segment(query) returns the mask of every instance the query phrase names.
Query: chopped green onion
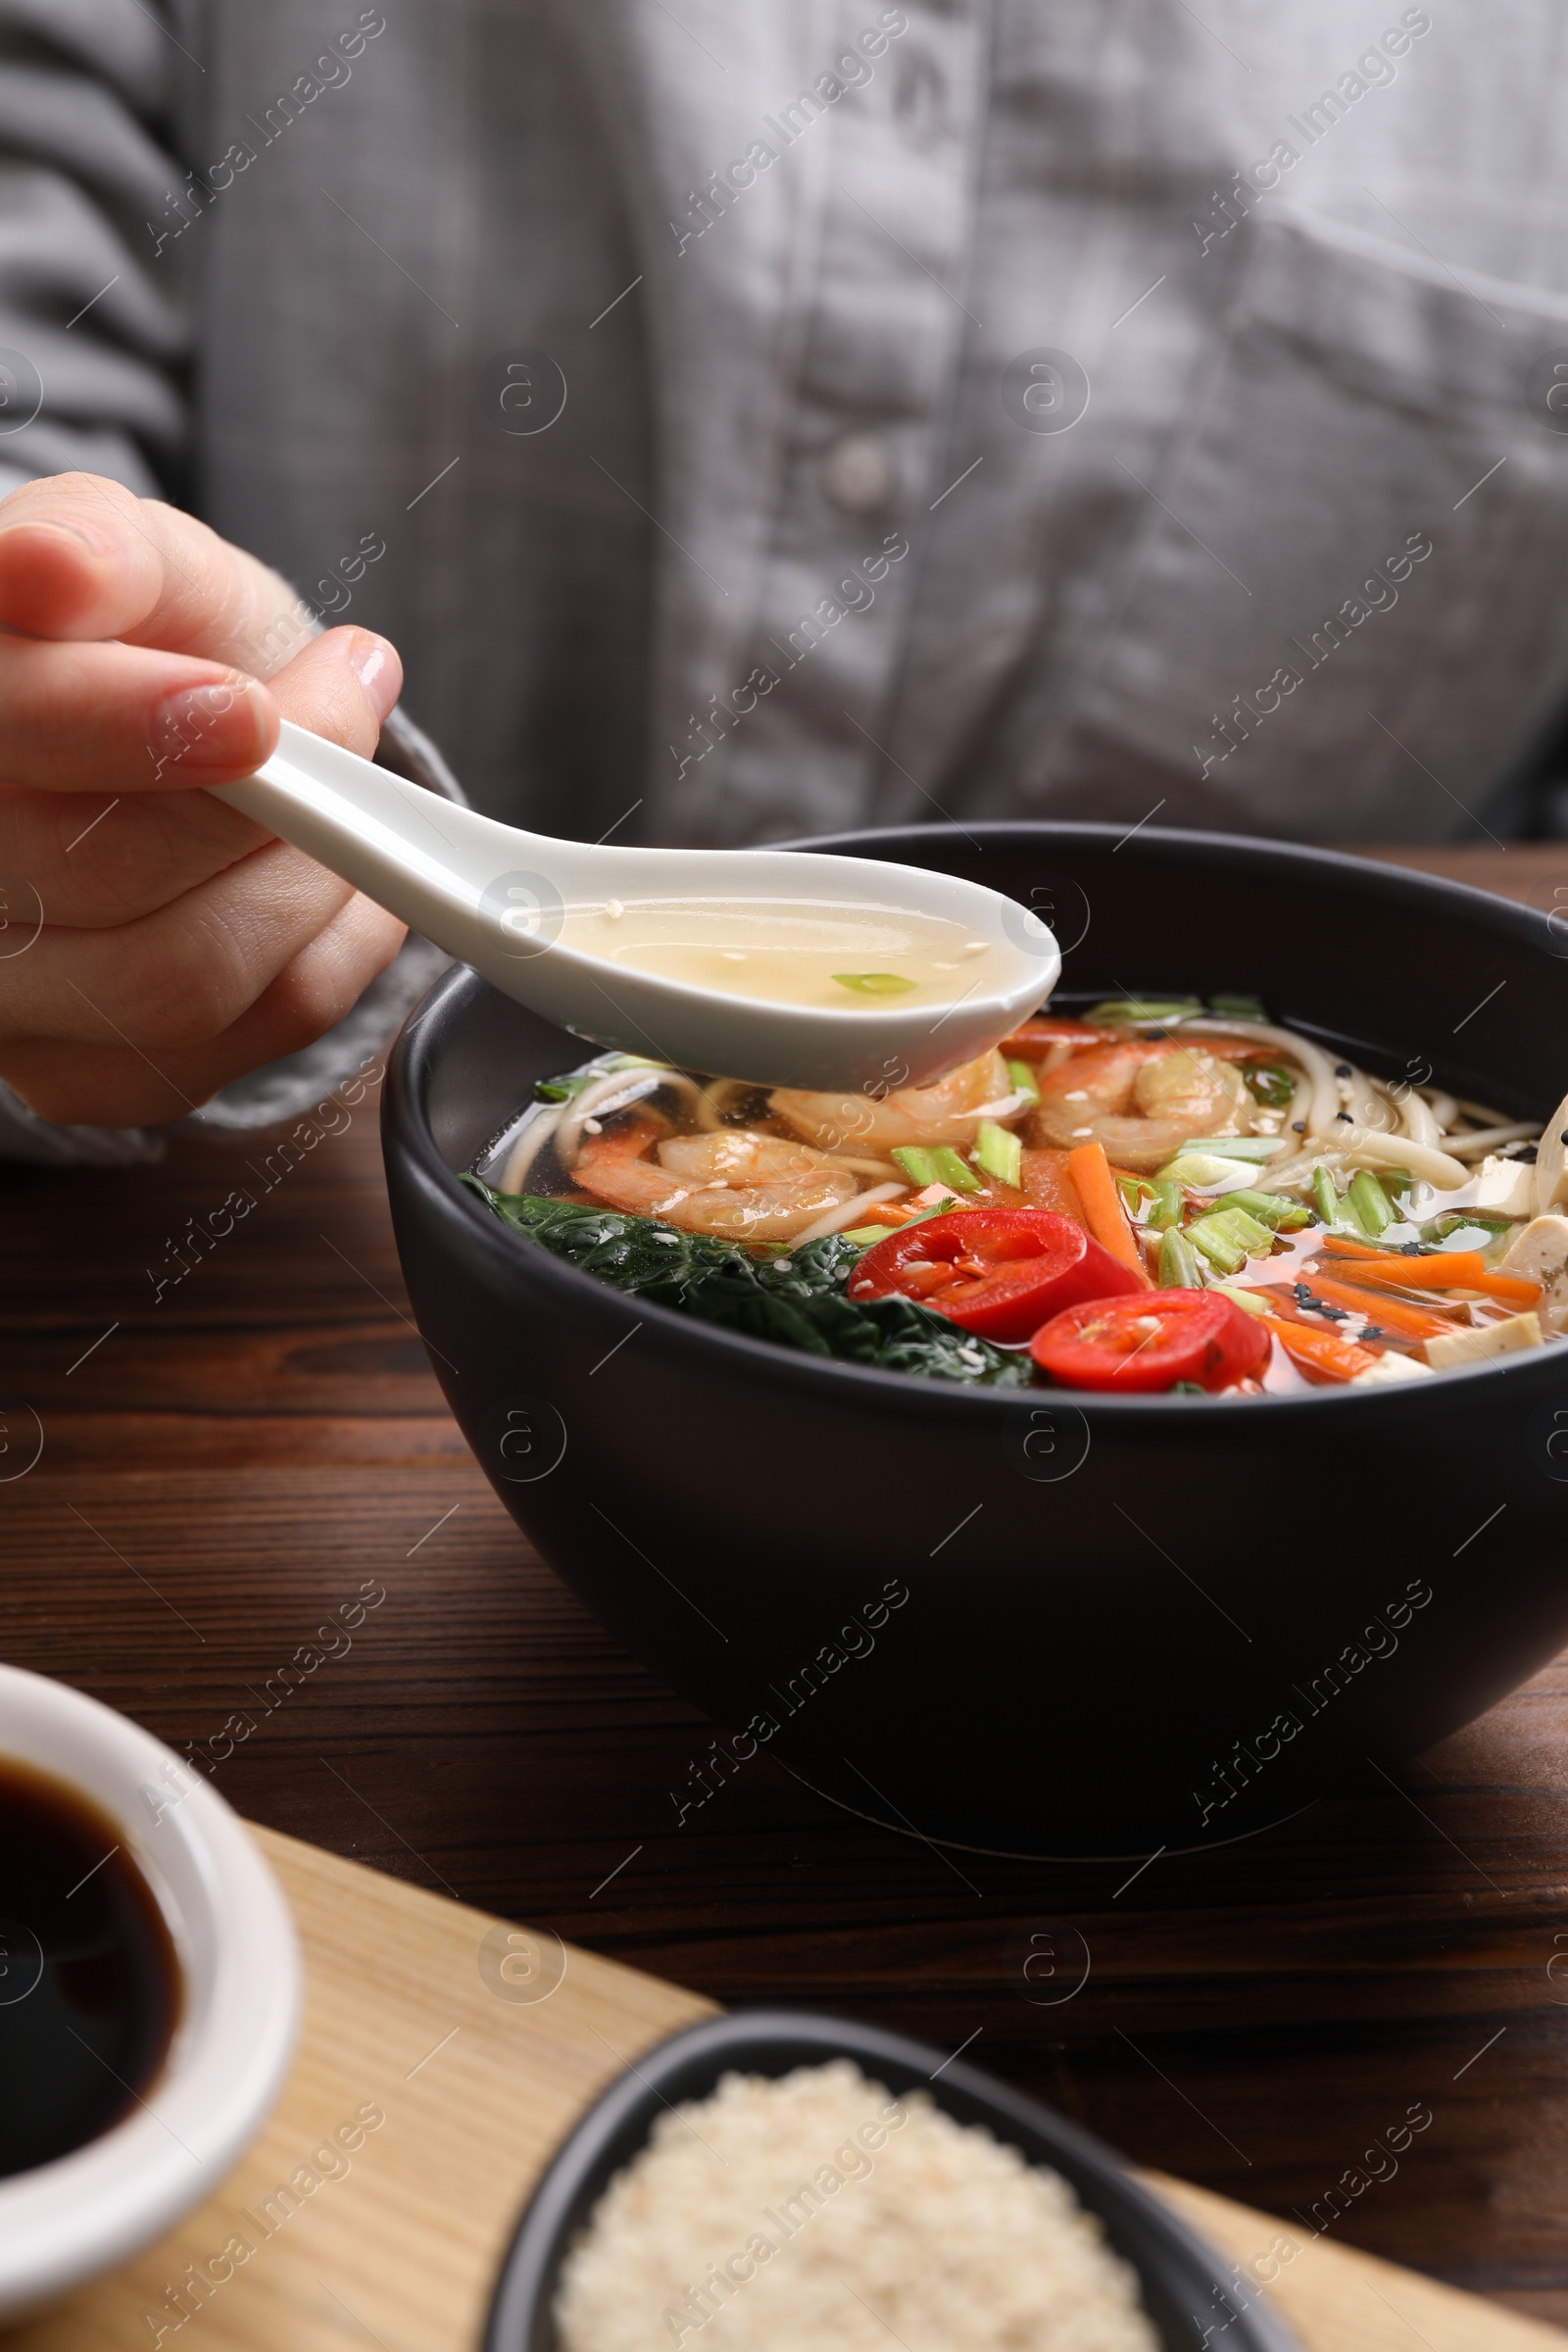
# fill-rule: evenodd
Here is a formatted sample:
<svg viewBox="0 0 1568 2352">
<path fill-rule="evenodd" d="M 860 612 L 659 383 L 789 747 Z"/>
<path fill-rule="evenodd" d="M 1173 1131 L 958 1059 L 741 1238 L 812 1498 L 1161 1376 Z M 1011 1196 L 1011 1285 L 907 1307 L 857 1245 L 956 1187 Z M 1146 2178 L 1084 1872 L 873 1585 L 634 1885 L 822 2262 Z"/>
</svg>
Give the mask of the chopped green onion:
<svg viewBox="0 0 1568 2352">
<path fill-rule="evenodd" d="M 552 1079 L 535 1081 L 534 1098 L 537 1102 L 557 1104 L 570 1101 L 577 1095 L 606 1076 L 634 1068 L 672 1069 L 675 1065 L 653 1057 L 626 1053 L 604 1056 L 586 1069 L 565 1073 Z"/>
<path fill-rule="evenodd" d="M 1029 1062 L 1019 1059 L 1007 1059 L 1006 1066 L 1014 1092 L 1026 1095 L 1030 1105 L 1037 1104 L 1040 1100 L 1040 1091 L 1033 1067 Z"/>
<path fill-rule="evenodd" d="M 1103 1001 L 1093 1007 L 1087 1017 L 1091 1022 L 1111 1023 L 1135 1023 L 1183 1019 L 1202 1011 L 1200 999 L 1128 999 Z"/>
<path fill-rule="evenodd" d="M 1154 1230 L 1164 1232 L 1180 1225 L 1183 1208 L 1184 1193 L 1180 1181 L 1166 1176 L 1154 1178 L 1152 1204 L 1146 1220 L 1147 1224 Z"/>
<path fill-rule="evenodd" d="M 1293 1102 L 1296 1089 L 1296 1072 L 1283 1062 L 1246 1064 L 1242 1071 L 1244 1081 L 1255 1101 L 1265 1107 L 1282 1108 Z"/>
<path fill-rule="evenodd" d="M 1217 994 L 1209 996 L 1208 1004 L 1213 1012 L 1222 1016 L 1267 1021 L 1268 1016 L 1265 1006 L 1255 996 L 1241 994 Z"/>
<path fill-rule="evenodd" d="M 1186 1229 L 1188 1241 L 1204 1254 L 1222 1275 L 1238 1272 L 1250 1256 L 1266 1254 L 1273 1244 L 1270 1230 L 1244 1210 L 1227 1206 L 1198 1219 Z"/>
<path fill-rule="evenodd" d="M 1200 1218 L 1185 1229 L 1185 1238 L 1192 1250 L 1199 1251 L 1223 1275 L 1240 1271 L 1247 1261 L 1248 1251 L 1244 1245 L 1224 1228 L 1216 1216 Z"/>
<path fill-rule="evenodd" d="M 1256 1173 L 1256 1163 L 1211 1152 L 1185 1150 L 1158 1171 L 1159 1180 L 1166 1179 L 1201 1190 L 1221 1187 L 1246 1181 Z"/>
<path fill-rule="evenodd" d="M 1246 1249 L 1249 1255 L 1266 1255 L 1273 1245 L 1270 1228 L 1236 1202 L 1236 1196 L 1231 1196 L 1220 1210 L 1210 1212 Z"/>
<path fill-rule="evenodd" d="M 1275 1311 L 1275 1302 L 1250 1290 L 1223 1280 L 1213 1280 L 1209 1286 L 1223 1295 L 1239 1307 L 1253 1317 L 1267 1316 Z"/>
<path fill-rule="evenodd" d="M 913 979 L 891 973 L 870 972 L 866 973 L 840 973 L 832 975 L 835 982 L 853 991 L 871 996 L 889 996 L 906 993 L 914 989 L 917 984 Z"/>
<path fill-rule="evenodd" d="M 1183 1152 L 1210 1153 L 1234 1159 L 1262 1162 L 1278 1155 L 1281 1147 L 1279 1138 L 1269 1136 L 1191 1138 L 1182 1148 Z"/>
<path fill-rule="evenodd" d="M 1376 1239 L 1391 1225 L 1396 1221 L 1387 1195 L 1370 1170 L 1361 1169 L 1351 1179 L 1347 1197 L 1348 1204 L 1369 1238 Z"/>
<path fill-rule="evenodd" d="M 972 1156 L 975 1165 L 1000 1181 L 1013 1188 L 1020 1188 L 1022 1171 L 1022 1144 L 1017 1136 L 994 1122 L 986 1121 L 979 1125 Z"/>
<path fill-rule="evenodd" d="M 1321 1161 L 1312 1170 L 1311 1187 L 1317 1210 L 1324 1223 L 1333 1224 L 1341 1218 L 1341 1200 L 1331 1172 Z"/>
<path fill-rule="evenodd" d="M 1202 1288 L 1202 1275 L 1200 1261 L 1186 1234 L 1179 1227 L 1172 1227 L 1163 1234 L 1160 1246 L 1158 1268 L 1158 1287 L 1163 1288 Z"/>
<path fill-rule="evenodd" d="M 1400 1197 L 1407 1194 L 1412 1188 L 1415 1180 L 1412 1171 L 1398 1168 L 1373 1170 L 1376 1180 L 1394 1202 L 1396 1208 L 1400 1206 Z"/>
<path fill-rule="evenodd" d="M 914 1188 L 923 1189 L 938 1180 L 934 1153 L 928 1148 L 909 1146 L 893 1149 L 891 1155 Z"/>
<path fill-rule="evenodd" d="M 895 1233 L 907 1232 L 920 1223 L 949 1213 L 960 1204 L 955 1200 L 947 1198 L 911 1214 L 897 1226 L 871 1225 L 849 1229 L 839 1237 L 859 1248 L 867 1248 Z M 787 1253 L 791 1245 L 780 1245 Z"/>
<path fill-rule="evenodd" d="M 1166 1394 L 1172 1396 L 1201 1396 L 1208 1394 L 1200 1383 L 1188 1381 L 1179 1381 L 1172 1384 Z"/>
<path fill-rule="evenodd" d="M 940 1147 L 929 1153 L 933 1171 L 930 1181 L 950 1185 L 957 1193 L 980 1194 L 984 1189 L 980 1180 L 953 1147 Z"/>
<path fill-rule="evenodd" d="M 1313 1221 L 1311 1211 L 1303 1204 L 1286 1196 L 1243 1189 L 1226 1196 L 1226 1207 L 1242 1209 L 1274 1232 L 1298 1230 Z"/>
<path fill-rule="evenodd" d="M 909 1146 L 896 1148 L 891 1155 L 913 1186 L 920 1191 L 939 1182 L 956 1193 L 976 1194 L 984 1190 L 980 1181 L 952 1147 L 932 1148 Z"/>
<path fill-rule="evenodd" d="M 1418 1228 L 1423 1241 L 1431 1243 L 1446 1243 L 1452 1248 L 1455 1237 L 1462 1231 L 1475 1230 L 1483 1234 L 1489 1242 L 1497 1236 L 1517 1229 L 1518 1221 L 1477 1211 L 1461 1211 L 1445 1213 Z"/>
</svg>

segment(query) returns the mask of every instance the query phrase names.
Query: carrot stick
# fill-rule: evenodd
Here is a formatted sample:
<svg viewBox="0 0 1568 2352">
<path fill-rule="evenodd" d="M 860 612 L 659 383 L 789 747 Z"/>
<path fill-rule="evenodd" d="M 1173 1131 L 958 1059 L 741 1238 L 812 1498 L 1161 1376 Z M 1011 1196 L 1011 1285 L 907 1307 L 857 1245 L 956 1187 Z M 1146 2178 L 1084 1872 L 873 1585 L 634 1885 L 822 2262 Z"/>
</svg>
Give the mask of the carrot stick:
<svg viewBox="0 0 1568 2352">
<path fill-rule="evenodd" d="M 1379 1292 L 1313 1276 L 1309 1282 L 1314 1293 L 1329 1303 L 1362 1313 L 1386 1329 L 1418 1339 L 1451 1335 L 1458 1327 L 1451 1318 L 1388 1298 Z"/>
<path fill-rule="evenodd" d="M 1079 1196 L 1090 1232 L 1109 1253 L 1134 1272 L 1148 1288 L 1151 1280 L 1102 1146 L 1096 1140 L 1068 1152 L 1066 1168 Z"/>
<path fill-rule="evenodd" d="M 1408 1257 L 1399 1254 L 1352 1252 L 1357 1281 L 1375 1284 L 1395 1283 L 1413 1290 L 1464 1289 L 1522 1306 L 1534 1305 L 1542 1296 L 1541 1286 L 1526 1279 L 1489 1272 L 1480 1251 L 1450 1251 Z M 1327 1237 L 1324 1247 L 1332 1250 L 1336 1237 Z"/>
<path fill-rule="evenodd" d="M 1339 1338 L 1328 1331 L 1312 1329 L 1271 1314 L 1259 1318 L 1279 1341 L 1293 1360 L 1301 1367 L 1330 1380 L 1348 1381 L 1371 1368 L 1379 1359 L 1377 1352 Z"/>
<path fill-rule="evenodd" d="M 1330 1254 L 1355 1257 L 1357 1278 L 1377 1275 L 1385 1279 L 1396 1278 L 1415 1288 L 1457 1287 L 1474 1288 L 1488 1273 L 1480 1250 L 1443 1251 L 1408 1255 L 1354 1242 L 1350 1237 L 1327 1235 L 1320 1246 Z"/>
<path fill-rule="evenodd" d="M 1416 1287 L 1432 1287 L 1443 1281 L 1469 1286 L 1486 1271 L 1483 1256 L 1479 1250 L 1442 1251 L 1409 1255 L 1352 1242 L 1350 1238 L 1332 1234 L 1324 1237 L 1321 1247 L 1331 1255 L 1351 1256 L 1358 1260 L 1357 1275 L 1375 1270 L 1383 1274 L 1397 1273 Z"/>
<path fill-rule="evenodd" d="M 1543 1295 L 1542 1286 L 1525 1278 L 1497 1273 L 1484 1272 L 1479 1278 L 1467 1282 L 1455 1281 L 1452 1287 L 1474 1290 L 1491 1298 L 1520 1307 L 1529 1307 L 1538 1303 Z M 1438 1288 L 1450 1286 L 1433 1285 Z"/>
</svg>

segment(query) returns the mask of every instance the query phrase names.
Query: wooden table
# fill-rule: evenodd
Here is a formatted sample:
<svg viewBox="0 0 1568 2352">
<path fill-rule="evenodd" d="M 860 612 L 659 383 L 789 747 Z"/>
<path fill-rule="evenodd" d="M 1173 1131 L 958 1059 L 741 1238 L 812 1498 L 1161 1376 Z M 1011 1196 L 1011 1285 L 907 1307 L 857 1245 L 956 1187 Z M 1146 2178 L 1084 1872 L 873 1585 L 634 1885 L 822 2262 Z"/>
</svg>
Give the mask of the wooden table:
<svg viewBox="0 0 1568 2352">
<path fill-rule="evenodd" d="M 1284 1829 L 1203 1859 L 1160 1859 L 1126 1886 L 1126 1869 L 948 1859 L 831 1810 L 760 1755 L 679 1829 L 672 1800 L 710 1729 L 588 1620 L 513 1530 L 450 1422 L 408 1315 L 385 1209 L 371 1100 L 154 1302 L 174 1244 L 261 1161 L 257 1139 L 178 1135 L 162 1166 L 114 1176 L 0 1170 L 7 1388 L 40 1417 L 42 1458 L 1 1487 L 4 1656 L 74 1682 L 217 1764 L 217 1786 L 254 1819 L 630 1961 L 724 2002 L 779 1996 L 898 2024 L 1029 2084 L 1143 2161 L 1257 2207 L 1304 2216 L 1413 2105 L 1433 2114 L 1393 2176 L 1363 2187 L 1329 2234 L 1565 2324 L 1568 2320 L 1568 1657 L 1407 1771 L 1383 1799 L 1321 1804 Z M 1076 1928 L 1093 1955 L 1084 1989 L 1054 2007 L 1021 1998 L 1011 1939 L 1054 1924 Z M 1568 848 L 1401 854 L 1550 907 Z M 312 1638 L 373 1599 L 344 1647 Z M 9 1461 L 25 1459 L 34 1423 L 12 1412 Z"/>
</svg>

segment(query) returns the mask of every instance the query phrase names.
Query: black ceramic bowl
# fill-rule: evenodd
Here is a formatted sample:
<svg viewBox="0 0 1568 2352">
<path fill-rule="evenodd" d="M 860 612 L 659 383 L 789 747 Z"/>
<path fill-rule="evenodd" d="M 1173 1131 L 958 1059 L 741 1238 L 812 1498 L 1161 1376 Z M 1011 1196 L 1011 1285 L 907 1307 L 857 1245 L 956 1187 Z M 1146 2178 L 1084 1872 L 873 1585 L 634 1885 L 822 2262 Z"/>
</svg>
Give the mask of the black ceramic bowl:
<svg viewBox="0 0 1568 2352">
<path fill-rule="evenodd" d="M 785 2010 L 725 2015 L 682 2032 L 640 2060 L 588 2111 L 541 2180 L 505 2260 L 481 2352 L 558 2352 L 552 2308 L 560 2263 L 613 2175 L 639 2152 L 665 2108 L 710 2094 L 727 2072 L 774 2077 L 846 2055 L 896 2095 L 923 2088 L 958 2123 L 984 2125 L 997 2139 L 1017 2146 L 1031 2163 L 1050 2165 L 1069 2182 L 1084 2208 L 1102 2218 L 1108 2242 L 1138 2273 L 1144 2301 L 1164 2352 L 1198 2352 L 1222 2330 L 1231 2352 L 1298 2352 L 1296 2338 L 1257 2298 L 1276 2272 L 1266 2257 L 1237 2279 L 1198 2235 L 1127 2173 L 1110 2149 L 1037 2102 L 982 2072 L 893 2032 Z"/>
<path fill-rule="evenodd" d="M 501 1497 L 554 1567 L 622 1640 L 731 1732 L 671 1796 L 672 1820 L 747 1766 L 760 1744 L 839 1803 L 930 1838 L 1027 1855 L 1140 1853 L 1224 1841 L 1268 1824 L 1438 1740 L 1503 1695 L 1568 1640 L 1568 1350 L 1553 1348 L 1402 1388 L 1239 1400 L 974 1391 L 788 1352 L 628 1298 L 514 1236 L 456 1180 L 543 1077 L 584 1058 L 576 1042 L 457 970 L 413 1017 L 392 1057 L 383 1125 L 393 1215 L 415 1311 L 453 1410 Z M 1066 991 L 1252 991 L 1287 1020 L 1389 1075 L 1429 1064 L 1439 1083 L 1517 1116 L 1548 1117 L 1568 1084 L 1568 949 L 1546 916 L 1437 880 L 1330 854 L 1214 836 L 1042 824 L 895 832 L 821 845 L 973 874 L 1047 913 L 1066 949 Z"/>
</svg>

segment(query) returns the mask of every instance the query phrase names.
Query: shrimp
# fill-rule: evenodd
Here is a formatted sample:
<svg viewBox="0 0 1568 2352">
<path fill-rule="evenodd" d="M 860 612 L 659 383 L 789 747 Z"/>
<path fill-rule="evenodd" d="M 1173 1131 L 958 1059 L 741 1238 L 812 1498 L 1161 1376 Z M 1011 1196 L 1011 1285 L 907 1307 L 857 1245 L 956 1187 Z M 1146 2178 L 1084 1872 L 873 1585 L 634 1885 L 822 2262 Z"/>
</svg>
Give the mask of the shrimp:
<svg viewBox="0 0 1568 2352">
<path fill-rule="evenodd" d="M 1010 1116 L 1007 1106 L 1015 1090 L 1001 1052 L 993 1051 L 956 1069 L 933 1086 L 890 1092 L 880 1102 L 865 1094 L 811 1093 L 781 1089 L 772 1092 L 768 1108 L 812 1143 L 830 1152 L 852 1144 L 856 1151 L 887 1154 L 899 1147 L 955 1145 L 972 1142 L 980 1119 Z"/>
<path fill-rule="evenodd" d="M 662 1132 L 656 1121 L 640 1117 L 586 1139 L 572 1170 L 577 1185 L 618 1210 L 658 1218 L 684 1231 L 747 1242 L 787 1241 L 858 1195 L 859 1176 L 804 1144 L 740 1129 L 664 1137 L 651 1157 L 648 1149 Z"/>
<path fill-rule="evenodd" d="M 1195 1045 L 1173 1041 L 1132 1040 L 1080 1052 L 1060 1067 L 1042 1076 L 1031 1141 L 1059 1148 L 1099 1140 L 1113 1163 L 1135 1173 L 1154 1172 L 1193 1137 L 1250 1133 L 1254 1106 L 1241 1072 L 1231 1063 Z"/>
</svg>

